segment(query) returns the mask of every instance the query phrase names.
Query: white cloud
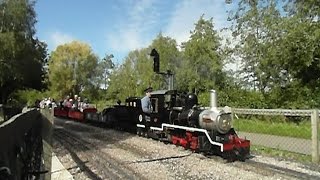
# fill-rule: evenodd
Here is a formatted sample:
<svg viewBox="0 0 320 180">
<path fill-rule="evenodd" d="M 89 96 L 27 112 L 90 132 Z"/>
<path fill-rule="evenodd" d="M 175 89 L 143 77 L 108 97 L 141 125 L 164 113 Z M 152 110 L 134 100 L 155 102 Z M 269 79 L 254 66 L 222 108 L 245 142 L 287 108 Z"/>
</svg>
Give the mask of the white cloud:
<svg viewBox="0 0 320 180">
<path fill-rule="evenodd" d="M 51 46 L 53 50 L 54 49 L 58 46 L 72 41 L 76 39 L 70 35 L 57 31 L 52 33 L 51 32 L 49 39 L 49 46 Z"/>
<path fill-rule="evenodd" d="M 213 18 L 214 26 L 216 30 L 218 30 L 226 26 L 227 22 L 226 3 L 222 0 L 192 0 L 176 1 L 172 3 L 171 8 L 168 8 L 168 2 L 155 0 L 134 0 L 130 1 L 125 1 L 125 7 L 120 3 L 112 8 L 118 12 L 115 14 L 121 14 L 120 21 L 116 21 L 113 27 L 109 27 L 109 32 L 105 35 L 107 45 L 113 53 L 126 53 L 132 50 L 148 46 L 157 33 L 161 31 L 166 36 L 176 39 L 179 44 L 188 40 L 190 35 L 190 31 L 194 29 L 194 25 L 199 19 L 202 14 L 204 14 L 206 19 Z M 229 33 L 221 33 L 220 36 L 227 36 Z"/>
<path fill-rule="evenodd" d="M 156 20 L 159 16 L 156 10 L 156 6 L 157 0 L 143 0 L 139 1 L 133 1 L 128 3 L 125 11 L 129 13 L 122 23 L 121 21 L 117 26 L 112 33 L 109 32 L 106 37 L 108 44 L 112 50 L 117 51 L 128 51 L 144 47 L 150 43 L 150 39 L 146 38 L 146 34 L 150 33 L 150 29 L 152 28 L 152 25 L 156 24 Z M 123 9 L 119 10 L 120 12 L 125 10 Z"/>
<path fill-rule="evenodd" d="M 214 26 L 216 30 L 220 29 L 226 25 L 227 21 L 226 22 L 227 17 L 226 8 L 225 2 L 221 0 L 187 0 L 182 2 L 176 5 L 175 11 L 172 16 L 169 23 L 164 32 L 164 34 L 176 39 L 179 44 L 188 40 L 190 35 L 190 31 L 194 29 L 194 25 L 199 19 L 203 13 L 206 19 L 212 17 L 213 19 Z"/>
</svg>

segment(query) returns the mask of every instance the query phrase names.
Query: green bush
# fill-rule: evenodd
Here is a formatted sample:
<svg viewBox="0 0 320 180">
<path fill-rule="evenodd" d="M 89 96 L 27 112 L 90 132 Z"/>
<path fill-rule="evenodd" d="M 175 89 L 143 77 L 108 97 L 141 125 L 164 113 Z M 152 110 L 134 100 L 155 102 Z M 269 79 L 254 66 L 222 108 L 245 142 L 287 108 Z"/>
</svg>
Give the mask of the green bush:
<svg viewBox="0 0 320 180">
<path fill-rule="evenodd" d="M 10 97 L 12 103 L 15 104 L 22 106 L 33 106 L 37 100 L 41 100 L 45 97 L 50 97 L 49 92 L 43 92 L 36 90 L 32 89 L 29 89 L 25 90 L 19 90 L 12 94 Z"/>
</svg>

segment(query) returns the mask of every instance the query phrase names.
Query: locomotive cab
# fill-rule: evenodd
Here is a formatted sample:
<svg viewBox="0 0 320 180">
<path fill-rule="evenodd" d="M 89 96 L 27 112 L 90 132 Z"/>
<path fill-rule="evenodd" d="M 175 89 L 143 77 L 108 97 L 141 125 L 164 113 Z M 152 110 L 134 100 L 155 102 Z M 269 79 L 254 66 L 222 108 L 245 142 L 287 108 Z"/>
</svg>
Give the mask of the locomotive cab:
<svg viewBox="0 0 320 180">
<path fill-rule="evenodd" d="M 150 115 L 150 120 L 147 125 L 157 127 L 161 127 L 162 123 L 168 123 L 169 117 L 169 110 L 170 110 L 175 106 L 177 97 L 177 91 L 175 90 L 157 90 L 159 91 L 155 91 L 151 92 L 151 97 L 150 97 L 152 108 Z"/>
</svg>

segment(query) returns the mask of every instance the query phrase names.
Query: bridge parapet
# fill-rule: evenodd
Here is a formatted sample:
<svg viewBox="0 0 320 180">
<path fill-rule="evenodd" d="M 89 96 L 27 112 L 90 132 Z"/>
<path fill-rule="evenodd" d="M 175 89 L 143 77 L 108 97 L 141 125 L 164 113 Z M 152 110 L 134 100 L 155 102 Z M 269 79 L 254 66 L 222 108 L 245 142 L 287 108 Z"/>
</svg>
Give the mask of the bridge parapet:
<svg viewBox="0 0 320 180">
<path fill-rule="evenodd" d="M 8 120 L 0 124 L 0 179 L 43 179 L 45 174 L 50 170 L 46 166 L 43 162 L 44 156 L 44 144 L 51 144 L 51 130 L 52 124 L 48 118 L 41 114 L 39 110 L 35 109 L 28 109 L 26 112 L 18 114 L 14 116 Z"/>
</svg>

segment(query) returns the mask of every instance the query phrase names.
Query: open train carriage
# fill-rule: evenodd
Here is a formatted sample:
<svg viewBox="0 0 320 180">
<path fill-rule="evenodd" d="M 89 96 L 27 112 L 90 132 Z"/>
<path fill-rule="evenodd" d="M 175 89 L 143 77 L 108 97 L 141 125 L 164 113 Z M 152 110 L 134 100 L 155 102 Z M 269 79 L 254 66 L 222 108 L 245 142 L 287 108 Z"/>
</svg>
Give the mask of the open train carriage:
<svg viewBox="0 0 320 180">
<path fill-rule="evenodd" d="M 58 106 L 59 107 L 54 107 L 54 116 L 57 117 L 68 118 L 69 109 L 68 107 Z"/>
</svg>

